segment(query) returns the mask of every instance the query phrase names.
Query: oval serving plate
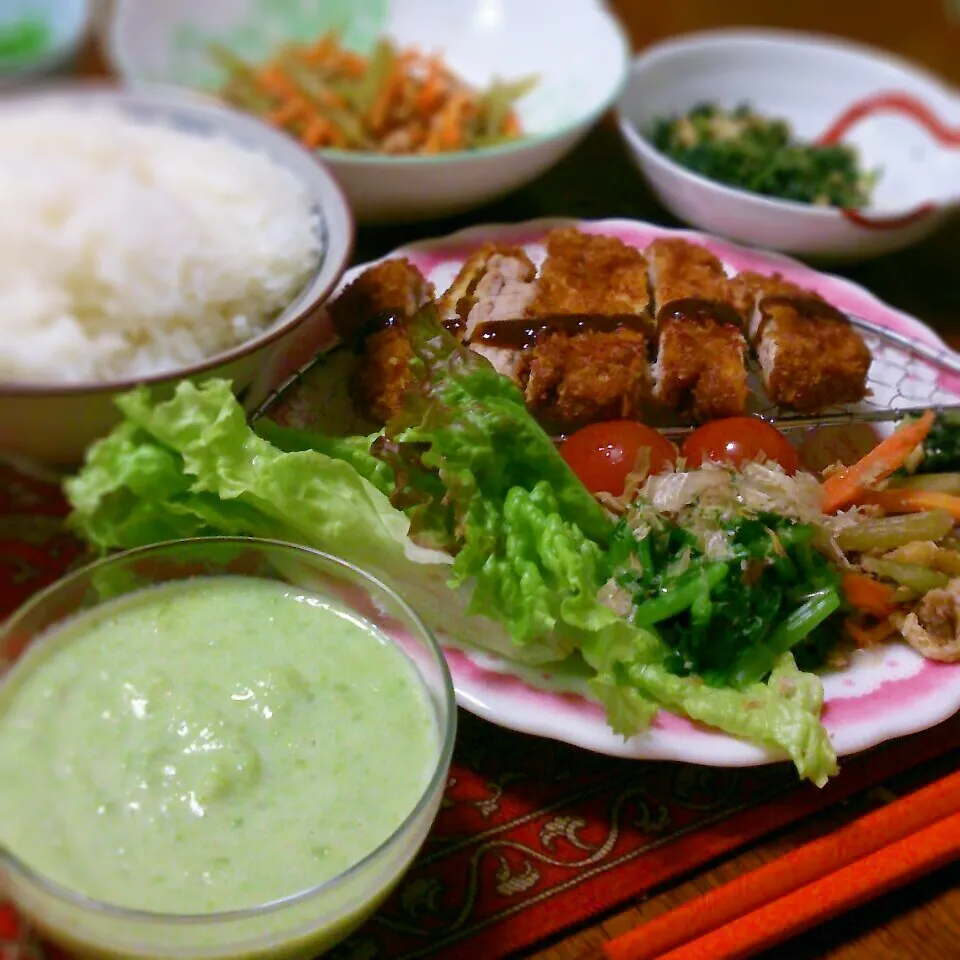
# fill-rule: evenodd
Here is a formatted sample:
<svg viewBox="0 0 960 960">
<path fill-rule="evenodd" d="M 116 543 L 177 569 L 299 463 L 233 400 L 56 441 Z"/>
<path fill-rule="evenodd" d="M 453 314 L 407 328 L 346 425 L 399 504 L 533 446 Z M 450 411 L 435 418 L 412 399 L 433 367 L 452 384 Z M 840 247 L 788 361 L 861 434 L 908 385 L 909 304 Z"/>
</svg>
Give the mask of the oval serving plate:
<svg viewBox="0 0 960 960">
<path fill-rule="evenodd" d="M 496 724 L 525 733 L 552 738 L 604 754 L 642 759 L 668 759 L 715 766 L 748 766 L 783 760 L 781 755 L 660 710 L 651 728 L 626 741 L 608 728 L 602 708 L 587 696 L 582 678 L 547 673 L 472 649 L 455 646 L 442 636 L 460 706 Z M 921 321 L 891 307 L 849 281 L 814 270 L 782 255 L 752 249 L 692 231 L 674 230 L 629 220 L 577 221 L 565 219 L 544 219 L 513 225 L 486 225 L 405 246 L 388 255 L 408 257 L 441 291 L 450 283 L 464 259 L 485 242 L 495 241 L 524 246 L 536 263 L 542 258 L 542 238 L 547 231 L 563 224 L 616 237 L 642 248 L 658 236 L 678 236 L 708 247 L 733 271 L 779 272 L 787 279 L 814 290 L 846 313 L 916 344 L 930 356 L 947 351 L 941 339 Z M 823 720 L 839 756 L 849 755 L 887 740 L 935 726 L 960 710 L 960 664 L 941 664 L 926 660 L 902 642 L 892 642 L 870 651 L 856 651 L 847 666 L 821 673 L 825 690 Z M 867 338 L 876 359 L 870 373 L 874 396 L 867 407 L 874 411 L 889 407 L 960 403 L 960 378 L 955 355 L 948 355 L 949 367 L 911 356 L 881 334 Z M 333 397 L 310 392 L 309 378 L 297 373 L 318 353 L 336 342 L 328 317 L 321 316 L 261 375 L 251 401 L 272 418 L 289 425 L 316 426 L 317 400 L 332 401 Z M 824 463 L 861 454 L 876 439 L 874 430 L 849 413 L 845 425 L 809 431 L 803 448 Z M 327 406 L 322 419 L 342 427 L 345 410 Z M 341 281 L 344 286 L 371 264 L 351 268 Z"/>
</svg>

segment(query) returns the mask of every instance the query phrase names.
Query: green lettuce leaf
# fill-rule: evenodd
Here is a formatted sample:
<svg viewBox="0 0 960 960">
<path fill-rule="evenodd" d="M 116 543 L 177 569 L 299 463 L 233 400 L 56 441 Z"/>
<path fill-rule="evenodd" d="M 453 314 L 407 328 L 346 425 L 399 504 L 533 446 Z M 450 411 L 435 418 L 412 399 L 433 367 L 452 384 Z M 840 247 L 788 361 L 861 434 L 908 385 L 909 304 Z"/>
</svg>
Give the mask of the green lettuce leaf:
<svg viewBox="0 0 960 960">
<path fill-rule="evenodd" d="M 360 563 L 402 563 L 406 555 L 408 521 L 377 488 L 347 462 L 312 450 L 283 452 L 251 429 L 228 381 L 210 380 L 199 386 L 183 381 L 169 401 L 153 404 L 147 389 L 140 388 L 117 399 L 126 421 L 92 447 L 81 474 L 66 481 L 64 489 L 73 508 L 69 524 L 100 550 L 138 545 L 176 537 L 210 534 L 240 534 L 284 538 L 334 552 Z"/>
<path fill-rule="evenodd" d="M 306 430 L 283 427 L 268 419 L 259 419 L 254 428 L 257 434 L 285 453 L 312 450 L 332 458 L 345 461 L 382 493 L 389 495 L 395 487 L 395 478 L 389 466 L 369 452 L 378 435 L 364 436 L 333 437 Z"/>
<path fill-rule="evenodd" d="M 413 351 L 414 384 L 407 394 L 403 411 L 387 425 L 383 442 L 374 450 L 396 470 L 397 490 L 393 500 L 410 514 L 414 537 L 422 530 L 443 535 L 448 544 L 468 552 L 458 566 L 458 577 L 474 571 L 495 544 L 496 533 L 485 513 L 491 510 L 498 514 L 513 488 L 531 491 L 542 481 L 549 485 L 555 500 L 557 514 L 564 522 L 577 526 L 586 537 L 603 544 L 612 534 L 613 526 L 606 513 L 563 460 L 553 442 L 527 410 L 522 393 L 509 379 L 500 375 L 485 358 L 460 343 L 437 322 L 434 308 L 426 307 L 406 328 Z"/>
<path fill-rule="evenodd" d="M 670 672 L 664 664 L 667 649 L 664 644 L 656 651 L 651 644 L 652 633 L 623 621 L 618 633 L 604 629 L 584 637 L 580 647 L 581 655 L 598 673 L 589 684 L 594 695 L 604 704 L 612 728 L 627 737 L 651 717 L 656 705 L 736 736 L 783 751 L 793 762 L 799 774 L 821 786 L 838 770 L 836 753 L 820 718 L 823 701 L 823 686 L 818 676 L 798 670 L 791 653 L 783 654 L 765 683 L 754 683 L 743 689 L 709 686 L 696 676 L 682 677 Z"/>
</svg>

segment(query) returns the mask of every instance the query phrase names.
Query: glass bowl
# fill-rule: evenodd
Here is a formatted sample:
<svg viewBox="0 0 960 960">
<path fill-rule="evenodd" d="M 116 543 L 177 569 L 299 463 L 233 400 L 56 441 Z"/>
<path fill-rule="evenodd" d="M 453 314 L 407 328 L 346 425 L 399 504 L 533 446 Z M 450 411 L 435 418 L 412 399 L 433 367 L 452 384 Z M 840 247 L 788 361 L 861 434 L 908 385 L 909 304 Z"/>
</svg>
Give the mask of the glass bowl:
<svg viewBox="0 0 960 960">
<path fill-rule="evenodd" d="M 129 551 L 95 563 L 69 575 L 37 594 L 12 616 L 0 632 L 0 724 L 4 678 L 18 657 L 37 639 L 67 619 L 122 596 L 157 584 L 194 578 L 239 575 L 275 580 L 335 599 L 339 607 L 373 625 L 397 644 L 415 667 L 435 716 L 437 752 L 432 775 L 419 801 L 387 840 L 344 872 L 313 887 L 257 907 L 220 913 L 174 915 L 139 911 L 91 900 L 40 875 L 0 847 L 0 871 L 6 894 L 41 934 L 79 956 L 106 958 L 285 958 L 314 957 L 335 945 L 371 915 L 398 882 L 420 848 L 435 819 L 446 782 L 455 735 L 456 713 L 452 682 L 439 645 L 418 617 L 398 595 L 364 571 L 332 556 L 311 549 L 278 542 L 237 537 L 181 540 Z M 264 837 L 264 857 L 271 856 L 269 837 Z"/>
</svg>

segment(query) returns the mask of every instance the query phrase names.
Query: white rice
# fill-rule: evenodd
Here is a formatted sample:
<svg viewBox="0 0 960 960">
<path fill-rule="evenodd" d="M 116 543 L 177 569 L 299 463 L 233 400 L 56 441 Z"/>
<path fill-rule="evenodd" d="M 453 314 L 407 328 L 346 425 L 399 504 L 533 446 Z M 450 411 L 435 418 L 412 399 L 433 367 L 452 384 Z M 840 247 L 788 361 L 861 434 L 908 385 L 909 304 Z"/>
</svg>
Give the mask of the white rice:
<svg viewBox="0 0 960 960">
<path fill-rule="evenodd" d="M 221 139 L 210 139 L 161 127 L 137 124 L 111 112 L 76 113 L 57 106 L 0 116 L 0 381 L 74 383 L 140 377 L 199 362 L 256 336 L 297 296 L 320 257 L 319 241 L 309 194 L 293 174 L 267 157 Z"/>
</svg>

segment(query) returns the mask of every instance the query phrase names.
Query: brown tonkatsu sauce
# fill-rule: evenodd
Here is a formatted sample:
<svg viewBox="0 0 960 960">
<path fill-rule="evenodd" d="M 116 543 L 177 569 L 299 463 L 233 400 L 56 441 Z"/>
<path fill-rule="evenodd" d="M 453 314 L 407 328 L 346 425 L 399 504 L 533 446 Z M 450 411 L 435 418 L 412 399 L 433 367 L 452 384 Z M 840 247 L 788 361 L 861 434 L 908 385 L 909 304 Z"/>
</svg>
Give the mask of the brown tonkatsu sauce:
<svg viewBox="0 0 960 960">
<path fill-rule="evenodd" d="M 454 336 L 458 336 L 464 329 L 466 325 L 464 320 L 459 316 L 455 316 L 444 319 L 442 323 L 445 329 Z"/>
<path fill-rule="evenodd" d="M 803 319 L 818 320 L 829 320 L 848 324 L 848 318 L 839 310 L 825 301 L 813 296 L 768 295 L 761 298 L 759 302 L 759 310 L 765 316 L 771 307 L 784 307 L 792 310 Z"/>
<path fill-rule="evenodd" d="M 668 320 L 699 322 L 710 321 L 742 328 L 744 324 L 743 318 L 733 307 L 723 301 L 693 297 L 688 297 L 669 301 L 660 308 L 657 315 L 658 325 Z"/>
<path fill-rule="evenodd" d="M 586 316 L 577 314 L 481 322 L 474 330 L 471 341 L 493 347 L 518 350 L 532 348 L 541 334 L 554 332 L 563 333 L 569 336 L 590 332 L 610 333 L 622 328 L 645 332 L 648 326 L 642 317 L 631 315 L 603 316 Z"/>
<path fill-rule="evenodd" d="M 375 334 L 389 328 L 403 324 L 404 320 L 399 314 L 393 311 L 382 311 L 368 317 L 361 323 L 354 327 L 347 328 L 345 324 L 337 329 L 337 334 L 357 352 L 362 352 L 366 340 Z"/>
<path fill-rule="evenodd" d="M 382 311 L 366 319 L 363 323 L 352 329 L 348 330 L 344 329 L 338 330 L 338 334 L 356 349 L 362 351 L 365 341 L 370 337 L 384 330 L 395 327 L 404 327 L 409 321 L 406 317 L 394 311 Z M 458 318 L 452 318 L 443 321 L 443 325 L 447 331 L 456 336 L 464 327 L 464 322 Z"/>
</svg>

